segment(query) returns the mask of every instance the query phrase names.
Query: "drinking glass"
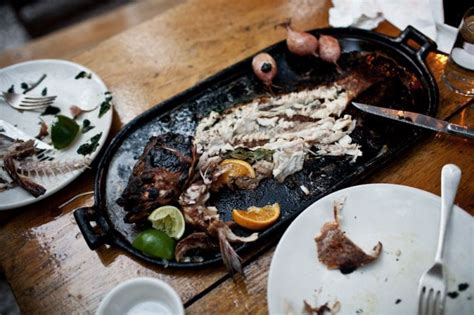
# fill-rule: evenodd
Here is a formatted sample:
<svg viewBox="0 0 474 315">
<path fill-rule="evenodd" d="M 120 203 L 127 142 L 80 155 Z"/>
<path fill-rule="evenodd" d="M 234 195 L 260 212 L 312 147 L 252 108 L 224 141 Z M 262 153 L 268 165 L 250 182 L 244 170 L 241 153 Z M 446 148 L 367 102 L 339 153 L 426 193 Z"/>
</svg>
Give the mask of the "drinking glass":
<svg viewBox="0 0 474 315">
<path fill-rule="evenodd" d="M 465 14 L 463 18 L 454 44 L 448 59 L 442 78 L 449 88 L 460 94 L 468 96 L 474 96 L 474 7 L 471 7 Z"/>
</svg>

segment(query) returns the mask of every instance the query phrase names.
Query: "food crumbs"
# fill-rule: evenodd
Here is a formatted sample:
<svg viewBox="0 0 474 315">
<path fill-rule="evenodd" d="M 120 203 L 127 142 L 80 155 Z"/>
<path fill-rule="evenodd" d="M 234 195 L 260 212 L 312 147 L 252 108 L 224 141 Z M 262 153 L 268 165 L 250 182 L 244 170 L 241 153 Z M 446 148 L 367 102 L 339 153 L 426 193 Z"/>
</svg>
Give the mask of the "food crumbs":
<svg viewBox="0 0 474 315">
<path fill-rule="evenodd" d="M 310 193 L 308 189 L 305 185 L 301 185 L 300 188 L 303 192 L 305 195 L 309 195 Z"/>
<path fill-rule="evenodd" d="M 459 293 L 458 295 L 458 292 L 454 291 L 452 292 L 448 292 L 447 294 L 450 298 L 454 299 L 458 297 Z"/>
<path fill-rule="evenodd" d="M 467 283 L 462 283 L 458 285 L 458 290 L 461 291 L 465 291 L 469 286 L 469 284 Z"/>
<path fill-rule="evenodd" d="M 401 299 L 397 299 L 395 302 L 395 304 L 399 304 L 402 300 Z"/>
<path fill-rule="evenodd" d="M 356 309 L 356 314 L 362 314 L 363 312 L 363 310 L 362 309 L 358 309 L 357 311 Z"/>
</svg>

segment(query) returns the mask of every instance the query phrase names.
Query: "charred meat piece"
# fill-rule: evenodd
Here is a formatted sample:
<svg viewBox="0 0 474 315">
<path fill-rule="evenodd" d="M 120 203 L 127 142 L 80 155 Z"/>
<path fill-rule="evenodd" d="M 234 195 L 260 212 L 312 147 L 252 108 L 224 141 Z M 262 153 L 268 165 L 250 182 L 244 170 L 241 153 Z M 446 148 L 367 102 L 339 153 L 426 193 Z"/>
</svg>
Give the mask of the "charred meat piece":
<svg viewBox="0 0 474 315">
<path fill-rule="evenodd" d="M 46 192 L 46 189 L 42 186 L 36 183 L 27 177 L 22 175 L 18 173 L 16 163 L 15 165 L 15 160 L 20 160 L 27 157 L 34 155 L 36 151 L 33 140 L 29 140 L 25 142 L 18 142 L 13 144 L 7 151 L 3 158 L 3 165 L 7 173 L 11 178 L 13 182 L 17 184 L 28 192 L 35 197 L 38 197 L 42 195 Z"/>
<path fill-rule="evenodd" d="M 175 255 L 176 261 L 181 262 L 199 262 L 204 260 L 203 255 L 209 253 L 218 251 L 218 246 L 214 242 L 206 233 L 202 232 L 196 232 L 191 234 L 177 243 L 175 251 Z"/>
<path fill-rule="evenodd" d="M 339 269 L 344 275 L 352 272 L 358 268 L 371 262 L 378 258 L 381 253 L 382 247 L 382 243 L 379 242 L 374 248 L 374 256 L 368 255 L 348 238 L 346 237 L 344 232 L 339 229 L 338 211 L 342 208 L 342 203 L 335 202 L 334 207 L 334 213 L 335 221 L 324 224 L 321 230 L 321 234 L 315 238 L 317 245 L 318 259 L 330 269 Z"/>
<path fill-rule="evenodd" d="M 195 182 L 188 187 L 179 198 L 179 202 L 185 218 L 185 223 L 204 233 L 219 242 L 219 249 L 224 263 L 231 274 L 236 273 L 243 274 L 241 263 L 241 259 L 235 251 L 230 243 L 243 243 L 255 241 L 258 237 L 258 233 L 254 233 L 248 236 L 244 237 L 234 234 L 229 225 L 220 219 L 217 209 L 214 207 L 206 205 L 210 195 L 209 191 L 213 182 L 221 175 L 222 169 L 209 170 L 209 174 L 201 174 L 202 180 Z M 174 253 L 177 258 L 182 255 L 177 255 L 178 247 Z"/>
<path fill-rule="evenodd" d="M 303 300 L 304 304 L 304 310 L 305 314 L 310 315 L 324 315 L 326 312 L 331 313 L 331 309 L 328 307 L 328 303 L 326 303 L 318 307 L 314 307 L 309 303 L 305 300 Z"/>
<path fill-rule="evenodd" d="M 192 137 L 173 133 L 167 133 L 156 137 L 152 137 L 146 145 L 142 154 L 135 165 L 126 188 L 117 202 L 121 206 L 128 212 L 125 218 L 125 222 L 130 223 L 137 223 L 146 219 L 150 212 L 158 206 L 175 202 L 178 198 L 190 179 L 192 178 L 194 166 L 196 161 L 196 152 L 193 143 Z"/>
</svg>

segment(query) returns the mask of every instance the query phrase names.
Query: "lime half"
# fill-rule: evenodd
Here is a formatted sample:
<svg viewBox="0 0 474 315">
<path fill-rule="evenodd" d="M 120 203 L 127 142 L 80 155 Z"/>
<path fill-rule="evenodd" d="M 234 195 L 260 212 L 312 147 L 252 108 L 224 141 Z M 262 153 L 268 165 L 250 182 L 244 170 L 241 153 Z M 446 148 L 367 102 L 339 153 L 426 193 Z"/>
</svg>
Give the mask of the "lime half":
<svg viewBox="0 0 474 315">
<path fill-rule="evenodd" d="M 153 211 L 149 216 L 148 219 L 152 224 L 153 228 L 157 230 L 165 232 L 169 236 L 173 238 L 178 239 L 182 237 L 184 233 L 185 229 L 185 223 L 184 218 L 180 210 L 173 206 L 162 206 Z"/>
<path fill-rule="evenodd" d="M 148 229 L 138 234 L 132 243 L 133 247 L 141 251 L 145 254 L 152 257 L 156 257 L 170 260 L 170 259 L 174 258 L 174 253 L 175 249 L 176 241 L 170 237 L 164 232 L 153 229 Z"/>
</svg>

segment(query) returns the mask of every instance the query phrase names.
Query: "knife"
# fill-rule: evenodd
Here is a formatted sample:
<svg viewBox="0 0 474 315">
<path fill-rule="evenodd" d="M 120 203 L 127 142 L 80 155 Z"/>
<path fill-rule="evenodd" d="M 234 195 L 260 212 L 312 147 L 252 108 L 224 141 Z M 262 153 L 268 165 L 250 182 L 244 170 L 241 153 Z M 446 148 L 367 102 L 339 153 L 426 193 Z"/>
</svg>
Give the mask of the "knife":
<svg viewBox="0 0 474 315">
<path fill-rule="evenodd" d="M 26 141 L 33 139 L 36 147 L 39 149 L 42 149 L 54 151 L 56 150 L 51 146 L 42 141 L 30 136 L 21 130 L 17 128 L 9 123 L 5 121 L 0 119 L 0 134 L 2 134 L 13 141 L 17 139 L 21 140 Z"/>
<path fill-rule="evenodd" d="M 355 107 L 365 112 L 398 121 L 440 132 L 472 138 L 474 138 L 474 130 L 466 127 L 441 120 L 425 115 L 407 111 L 391 109 L 354 102 L 352 103 Z"/>
</svg>

